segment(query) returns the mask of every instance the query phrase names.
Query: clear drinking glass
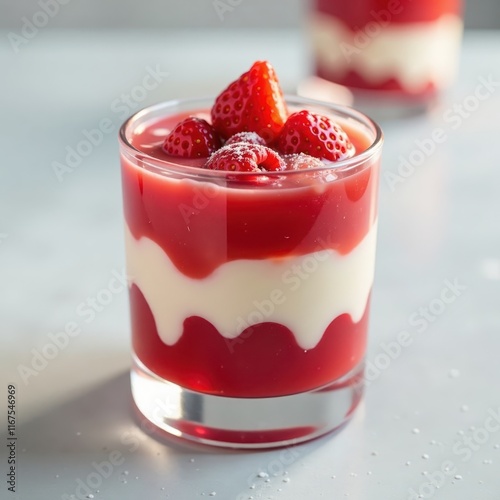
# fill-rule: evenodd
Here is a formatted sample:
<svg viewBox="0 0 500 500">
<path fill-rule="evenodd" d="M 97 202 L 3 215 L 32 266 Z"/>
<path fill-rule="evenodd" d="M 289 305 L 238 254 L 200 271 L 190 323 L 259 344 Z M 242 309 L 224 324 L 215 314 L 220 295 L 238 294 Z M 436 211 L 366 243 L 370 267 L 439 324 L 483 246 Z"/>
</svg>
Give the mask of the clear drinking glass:
<svg viewBox="0 0 500 500">
<path fill-rule="evenodd" d="M 261 448 L 301 442 L 329 432 L 347 420 L 362 397 L 364 363 L 370 299 L 374 273 L 377 220 L 377 196 L 382 134 L 376 123 L 355 110 L 296 97 L 286 97 L 290 110 L 307 109 L 333 117 L 347 132 L 360 153 L 349 159 L 304 170 L 255 173 L 204 170 L 198 161 L 177 160 L 157 154 L 168 131 L 186 115 L 207 116 L 213 99 L 178 100 L 162 103 L 140 111 L 125 122 L 120 131 L 120 144 L 133 351 L 132 388 L 134 401 L 141 413 L 158 427 L 174 435 L 207 444 L 243 448 Z"/>
</svg>

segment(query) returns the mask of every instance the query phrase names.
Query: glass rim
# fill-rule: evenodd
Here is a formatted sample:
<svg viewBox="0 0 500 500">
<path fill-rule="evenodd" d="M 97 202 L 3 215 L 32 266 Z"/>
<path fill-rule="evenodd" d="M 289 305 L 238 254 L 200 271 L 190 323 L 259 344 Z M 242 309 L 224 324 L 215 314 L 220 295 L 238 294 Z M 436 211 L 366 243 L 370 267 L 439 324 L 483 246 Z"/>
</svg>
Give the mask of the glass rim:
<svg viewBox="0 0 500 500">
<path fill-rule="evenodd" d="M 165 109 L 165 116 L 168 110 L 182 111 L 181 106 L 190 105 L 194 112 L 197 108 L 196 105 L 200 106 L 215 102 L 215 96 L 208 96 L 192 98 L 182 98 L 163 101 L 145 107 L 137 111 L 127 118 L 120 127 L 118 136 L 120 144 L 128 154 L 133 156 L 140 155 L 141 164 L 152 172 L 185 174 L 191 178 L 195 177 L 212 179 L 219 178 L 225 179 L 230 175 L 232 179 L 243 179 L 247 176 L 256 176 L 275 177 L 301 175 L 328 170 L 333 170 L 344 174 L 362 164 L 379 153 L 385 139 L 381 128 L 374 120 L 367 115 L 349 106 L 309 98 L 291 94 L 284 94 L 286 104 L 327 108 L 335 115 L 344 119 L 350 119 L 371 129 L 375 137 L 364 151 L 349 158 L 302 170 L 292 170 L 249 172 L 213 170 L 207 169 L 202 166 L 193 166 L 175 162 L 175 159 L 171 160 L 160 159 L 137 148 L 128 140 L 127 133 L 132 124 L 142 118 L 146 119 L 149 115 L 153 116 L 160 111 Z"/>
</svg>

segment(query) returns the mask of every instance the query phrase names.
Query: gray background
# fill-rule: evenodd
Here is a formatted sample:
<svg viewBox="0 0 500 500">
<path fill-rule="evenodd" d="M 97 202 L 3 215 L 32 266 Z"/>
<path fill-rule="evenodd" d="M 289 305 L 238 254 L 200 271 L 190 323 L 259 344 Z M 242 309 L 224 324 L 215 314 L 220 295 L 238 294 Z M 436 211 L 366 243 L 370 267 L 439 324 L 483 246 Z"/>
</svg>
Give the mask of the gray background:
<svg viewBox="0 0 500 500">
<path fill-rule="evenodd" d="M 224 29 L 247 27 L 253 28 L 258 27 L 291 27 L 299 25 L 304 11 L 308 7 L 309 0 L 148 0 L 141 2 L 130 0 L 64 0 L 65 3 L 48 27 L 55 28 L 82 29 L 144 28 L 161 29 L 209 27 Z M 466 28 L 479 29 L 495 29 L 500 27 L 500 0 L 468 0 L 465 4 L 465 18 Z M 23 15 L 29 18 L 40 8 L 39 2 L 45 0 L 0 0 L 0 28 L 15 30 L 21 28 Z M 217 1 L 236 8 L 232 12 L 228 10 L 222 21 L 217 14 L 215 6 Z"/>
</svg>

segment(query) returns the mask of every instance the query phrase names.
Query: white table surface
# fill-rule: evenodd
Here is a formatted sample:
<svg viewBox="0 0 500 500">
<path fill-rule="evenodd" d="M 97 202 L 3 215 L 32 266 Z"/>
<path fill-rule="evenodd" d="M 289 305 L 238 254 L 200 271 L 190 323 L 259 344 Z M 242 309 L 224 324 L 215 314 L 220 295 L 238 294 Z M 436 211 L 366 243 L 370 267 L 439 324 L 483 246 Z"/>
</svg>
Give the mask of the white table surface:
<svg viewBox="0 0 500 500">
<path fill-rule="evenodd" d="M 167 33 L 79 33 L 42 31 L 15 54 L 5 32 L 0 33 L 0 143 L 2 155 L 0 186 L 0 303 L 1 311 L 0 368 L 2 374 L 0 428 L 2 453 L 0 499 L 47 500 L 66 498 L 124 499 L 193 499 L 213 496 L 223 499 L 407 499 L 420 492 L 424 498 L 478 500 L 500 499 L 500 422 L 500 370 L 500 163 L 494 149 L 500 145 L 500 86 L 466 116 L 458 120 L 455 105 L 475 106 L 474 95 L 482 78 L 500 82 L 500 32 L 466 34 L 459 79 L 432 114 L 382 122 L 386 137 L 380 193 L 379 241 L 367 362 L 383 364 L 382 350 L 405 330 L 414 340 L 375 375 L 353 420 L 340 432 L 288 450 L 251 452 L 225 451 L 154 438 L 141 430 L 132 414 L 128 374 L 130 343 L 126 292 L 119 293 L 87 323 L 77 308 L 106 288 L 112 274 L 123 271 L 122 214 L 116 131 L 122 120 L 115 101 L 141 83 L 149 66 L 169 74 L 157 89 L 149 92 L 140 106 L 169 98 L 214 93 L 261 57 L 273 62 L 288 92 L 310 70 L 301 32 Z M 76 147 L 86 130 L 96 127 L 102 119 L 110 119 L 113 129 L 82 163 L 59 182 L 52 168 L 53 161 L 64 162 L 67 146 Z M 415 140 L 427 138 L 440 127 L 448 137 L 416 170 L 391 190 L 386 173 L 396 173 L 400 156 L 408 158 L 416 148 Z M 17 385 L 17 494 L 8 493 L 6 481 L 7 383 Z M 49 335 L 62 331 L 72 321 L 82 329 L 45 365 L 22 378 L 21 373 L 50 342 Z M 438 303 L 447 280 L 461 287 L 450 304 Z M 419 309 L 431 304 L 439 313 L 417 322 Z M 77 487 L 83 483 L 98 484 L 97 491 Z M 256 477 L 259 472 L 269 473 L 269 478 Z"/>
</svg>

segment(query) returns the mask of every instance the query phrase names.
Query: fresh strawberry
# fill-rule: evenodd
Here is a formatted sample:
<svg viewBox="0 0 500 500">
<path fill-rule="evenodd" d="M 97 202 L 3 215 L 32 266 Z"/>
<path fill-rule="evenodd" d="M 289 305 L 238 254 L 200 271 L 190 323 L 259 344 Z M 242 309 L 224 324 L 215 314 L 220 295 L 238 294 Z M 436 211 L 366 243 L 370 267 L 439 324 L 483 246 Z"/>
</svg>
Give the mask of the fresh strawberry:
<svg viewBox="0 0 500 500">
<path fill-rule="evenodd" d="M 211 155 L 205 166 L 206 169 L 217 170 L 247 172 L 277 171 L 284 170 L 285 166 L 284 162 L 276 152 L 265 146 L 240 142 L 226 145 Z"/>
<path fill-rule="evenodd" d="M 190 158 L 195 158 L 208 157 L 221 146 L 220 140 L 213 126 L 209 124 L 206 120 L 191 116 L 178 123 L 176 126 L 167 136 L 164 142 L 163 147 L 164 151 L 171 155 L 176 156 Z"/>
<path fill-rule="evenodd" d="M 354 155 L 355 149 L 344 130 L 341 127 L 326 116 L 318 115 L 306 110 L 293 113 L 289 116 L 283 128 L 277 141 L 277 148 L 280 153 L 285 154 L 304 153 L 317 158 L 336 161 L 348 158 Z"/>
<path fill-rule="evenodd" d="M 226 141 L 225 145 L 241 142 L 266 146 L 266 143 L 263 138 L 258 135 L 257 133 L 253 132 L 241 132 L 232 136 Z"/>
<path fill-rule="evenodd" d="M 267 61 L 257 61 L 252 66 L 249 71 L 245 73 L 227 87 L 216 99 L 211 111 L 212 122 L 219 135 L 226 139 L 239 132 L 252 131 L 258 133 L 268 145 L 275 140 L 282 128 L 288 114 L 286 104 L 277 77 L 273 68 Z"/>
</svg>

